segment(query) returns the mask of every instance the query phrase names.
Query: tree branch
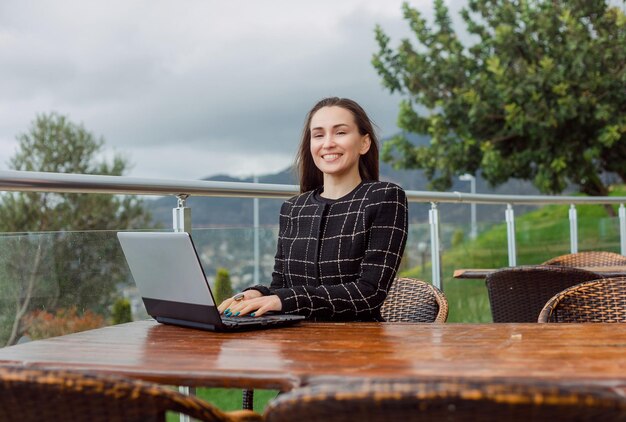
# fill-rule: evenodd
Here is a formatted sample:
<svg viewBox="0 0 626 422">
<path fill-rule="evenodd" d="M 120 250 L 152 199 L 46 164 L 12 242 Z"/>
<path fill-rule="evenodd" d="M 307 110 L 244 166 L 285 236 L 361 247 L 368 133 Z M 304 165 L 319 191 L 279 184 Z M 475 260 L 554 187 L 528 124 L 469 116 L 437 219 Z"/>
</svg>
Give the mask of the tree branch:
<svg viewBox="0 0 626 422">
<path fill-rule="evenodd" d="M 37 274 L 39 273 L 39 268 L 41 263 L 42 251 L 42 241 L 40 237 L 33 266 L 33 269 L 30 274 L 24 299 L 20 306 L 20 299 L 18 296 L 17 300 L 18 304 L 10 335 L 5 346 L 13 345 L 16 342 L 20 323 L 27 311 L 31 300 L 35 284 Z"/>
</svg>

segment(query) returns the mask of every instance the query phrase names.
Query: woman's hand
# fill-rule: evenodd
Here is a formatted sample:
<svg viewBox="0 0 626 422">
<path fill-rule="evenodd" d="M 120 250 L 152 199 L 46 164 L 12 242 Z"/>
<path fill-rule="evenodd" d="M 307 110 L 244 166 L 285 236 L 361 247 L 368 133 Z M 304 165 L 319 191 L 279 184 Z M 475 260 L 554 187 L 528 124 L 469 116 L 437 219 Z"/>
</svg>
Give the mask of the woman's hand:
<svg viewBox="0 0 626 422">
<path fill-rule="evenodd" d="M 245 291 L 246 294 L 243 300 L 237 301 L 232 298 L 225 300 L 218 309 L 227 316 L 241 316 L 249 314 L 252 316 L 260 316 L 270 311 L 278 311 L 282 310 L 282 303 L 277 295 L 262 296 L 260 292 L 253 290 Z M 247 293 L 254 292 L 259 294 L 249 298 Z M 228 305 L 223 307 L 226 303 Z"/>
<path fill-rule="evenodd" d="M 239 300 L 241 302 L 246 299 L 258 298 L 263 296 L 262 293 L 257 290 L 252 289 L 246 291 L 224 300 L 218 307 L 218 311 L 223 314 L 226 309 L 229 309 L 230 305 L 239 302 L 235 300 L 235 296 L 239 295 L 239 294 L 243 294 L 243 300 Z"/>
</svg>

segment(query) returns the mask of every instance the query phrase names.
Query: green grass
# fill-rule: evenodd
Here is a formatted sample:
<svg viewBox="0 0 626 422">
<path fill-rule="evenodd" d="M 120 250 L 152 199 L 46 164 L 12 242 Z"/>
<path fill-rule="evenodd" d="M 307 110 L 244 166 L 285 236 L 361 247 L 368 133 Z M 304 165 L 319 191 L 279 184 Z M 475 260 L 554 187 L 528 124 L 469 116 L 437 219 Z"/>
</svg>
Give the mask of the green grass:
<svg viewBox="0 0 626 422">
<path fill-rule="evenodd" d="M 242 389 L 199 388 L 195 391 L 197 397 L 212 404 L 223 411 L 242 410 Z M 278 394 L 278 390 L 254 390 L 254 401 L 253 406 L 255 411 L 262 413 L 268 402 Z M 179 422 L 179 413 L 168 412 L 166 420 L 169 422 Z"/>
<path fill-rule="evenodd" d="M 463 268 L 496 268 L 508 266 L 506 224 L 502 222 L 481 233 L 475 240 L 467 240 L 445 251 L 442 255 L 442 284 L 450 306 L 448 322 L 492 322 L 484 280 L 460 280 L 452 278 L 453 270 Z M 569 205 L 549 205 L 522 215 L 516 215 L 516 235 L 517 265 L 528 265 L 539 264 L 554 256 L 569 253 L 570 247 L 568 211 Z M 601 250 L 619 252 L 619 222 L 617 217 L 609 217 L 604 206 L 600 205 L 577 205 L 579 250 Z M 416 267 L 403 271 L 401 276 L 431 280 L 431 269 L 428 264 L 425 268 Z M 626 187 L 622 186 L 612 190 L 611 196 L 626 196 Z M 617 206 L 614 207 L 617 215 Z"/>
</svg>

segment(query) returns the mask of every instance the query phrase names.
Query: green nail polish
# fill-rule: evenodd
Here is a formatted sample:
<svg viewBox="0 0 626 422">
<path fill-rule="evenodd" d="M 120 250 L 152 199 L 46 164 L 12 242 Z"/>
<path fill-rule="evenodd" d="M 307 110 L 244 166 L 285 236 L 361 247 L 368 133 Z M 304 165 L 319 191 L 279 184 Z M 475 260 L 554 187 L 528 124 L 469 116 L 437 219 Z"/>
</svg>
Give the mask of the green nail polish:
<svg viewBox="0 0 626 422">
<path fill-rule="evenodd" d="M 237 313 L 236 311 L 236 315 L 235 313 L 234 316 L 238 316 L 240 314 L 239 310 Z"/>
<path fill-rule="evenodd" d="M 255 315 L 254 311 L 253 313 L 250 314 L 251 317 L 254 317 Z"/>
</svg>

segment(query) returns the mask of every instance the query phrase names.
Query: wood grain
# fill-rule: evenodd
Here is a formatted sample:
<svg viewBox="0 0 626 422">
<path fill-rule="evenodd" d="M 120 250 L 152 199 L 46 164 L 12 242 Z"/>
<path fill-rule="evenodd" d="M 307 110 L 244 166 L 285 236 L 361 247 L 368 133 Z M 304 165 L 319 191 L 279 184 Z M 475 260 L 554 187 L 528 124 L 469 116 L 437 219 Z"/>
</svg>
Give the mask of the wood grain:
<svg viewBox="0 0 626 422">
<path fill-rule="evenodd" d="M 595 384 L 626 391 L 626 326 L 618 324 L 478 324 L 304 323 L 294 327 L 238 333 L 216 333 L 164 325 L 151 321 L 141 321 L 32 342 L 0 349 L 0 364 L 15 364 L 34 367 L 68 368 L 124 375 L 174 385 L 291 389 L 296 386 L 318 381 L 351 377 L 493 379 L 518 379 L 541 380 L 553 383 L 572 383 Z"/>
</svg>

